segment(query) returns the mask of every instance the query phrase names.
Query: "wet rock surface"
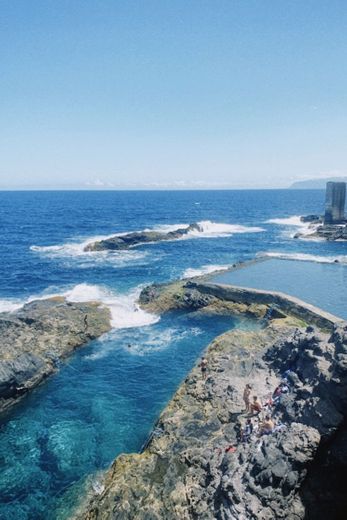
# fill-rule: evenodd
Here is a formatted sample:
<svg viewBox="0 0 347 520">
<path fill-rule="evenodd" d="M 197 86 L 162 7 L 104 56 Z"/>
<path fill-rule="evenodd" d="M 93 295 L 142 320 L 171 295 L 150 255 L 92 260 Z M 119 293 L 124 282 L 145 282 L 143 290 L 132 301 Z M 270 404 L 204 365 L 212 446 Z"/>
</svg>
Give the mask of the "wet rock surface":
<svg viewBox="0 0 347 520">
<path fill-rule="evenodd" d="M 219 337 L 209 346 L 206 356 L 208 368 L 206 378 L 197 364 L 162 414 L 143 453 L 119 456 L 105 476 L 103 490 L 78 512 L 76 518 L 92 520 L 109 519 L 173 520 L 198 519 L 219 520 L 326 519 L 326 511 L 330 508 L 329 518 L 346 518 L 338 515 L 346 509 L 341 484 L 334 486 L 324 483 L 324 470 L 346 477 L 347 447 L 346 423 L 347 347 L 347 327 L 336 327 L 333 333 L 324 333 L 312 327 L 301 330 L 279 318 L 260 331 L 233 330 Z M 243 411 L 243 390 L 246 383 L 252 383 L 252 395 L 256 394 L 264 405 L 285 376 L 289 389 L 269 411 L 278 428 L 269 435 L 252 434 L 248 442 L 241 442 L 240 434 L 248 417 Z M 324 508 L 317 506 L 317 495 Z"/>
<path fill-rule="evenodd" d="M 39 300 L 29 303 L 14 313 L 0 313 L 0 413 L 14 404 L 30 390 L 58 368 L 60 360 L 66 357 L 76 348 L 110 330 L 110 315 L 109 310 L 95 302 L 77 303 L 72 303 L 60 297 L 43 300 Z"/>
<path fill-rule="evenodd" d="M 303 237 L 306 239 L 320 239 L 329 241 L 333 241 L 342 240 L 342 241 L 347 240 L 347 225 L 338 225 L 332 224 L 314 225 L 318 223 L 313 221 L 312 224 L 312 232 L 308 233 L 301 233 L 299 232 L 294 235 L 294 238 L 299 238 Z"/>
<path fill-rule="evenodd" d="M 182 228 L 172 231 L 166 233 L 157 231 L 148 231 L 134 232 L 119 236 L 116 236 L 89 244 L 83 249 L 86 251 L 97 251 L 110 250 L 114 251 L 127 249 L 139 245 L 148 243 L 180 239 L 181 238 L 192 232 L 201 232 L 202 230 L 199 224 L 195 223 L 191 223 L 188 227 Z"/>
</svg>

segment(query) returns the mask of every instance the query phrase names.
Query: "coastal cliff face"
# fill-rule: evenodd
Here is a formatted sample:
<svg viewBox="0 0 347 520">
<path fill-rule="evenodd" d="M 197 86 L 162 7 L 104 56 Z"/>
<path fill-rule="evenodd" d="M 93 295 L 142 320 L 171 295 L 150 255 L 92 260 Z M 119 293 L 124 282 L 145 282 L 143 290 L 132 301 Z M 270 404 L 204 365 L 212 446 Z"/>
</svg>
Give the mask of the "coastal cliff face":
<svg viewBox="0 0 347 520">
<path fill-rule="evenodd" d="M 150 231 L 134 232 L 119 236 L 116 236 L 89 244 L 83 249 L 86 251 L 97 251 L 110 250 L 114 251 L 127 249 L 139 245 L 149 243 L 179 239 L 192 232 L 200 232 L 202 231 L 198 223 L 193 223 L 187 227 L 168 232 L 167 233 L 156 231 Z"/>
<path fill-rule="evenodd" d="M 347 324 L 341 321 L 330 333 L 309 327 L 302 329 L 303 321 L 276 311 L 264 329 L 256 331 L 233 330 L 219 337 L 209 346 L 206 355 L 208 369 L 206 379 L 199 367 L 194 368 L 160 417 L 143 452 L 118 457 L 106 474 L 102 486 L 79 510 L 74 518 L 88 520 L 268 520 L 274 519 L 299 520 L 325 520 L 328 509 L 330 518 L 342 518 L 347 509 L 342 480 L 332 479 L 332 485 L 324 482 L 324 473 L 347 475 Z M 206 294 L 182 282 L 144 289 L 141 298 L 142 305 L 147 309 L 164 311 L 175 308 L 198 309 L 204 312 L 248 311 L 248 302 L 222 301 L 213 294 Z M 248 416 L 243 412 L 243 389 L 247 383 L 252 383 L 252 395 L 259 396 L 263 404 L 272 396 L 285 372 L 290 390 L 269 410 L 278 427 L 271 435 L 252 435 L 248 443 L 240 440 Z M 252 312 L 261 316 L 270 307 L 253 303 Z"/>
<path fill-rule="evenodd" d="M 110 330 L 110 315 L 109 310 L 95 302 L 77 303 L 71 303 L 60 297 L 34 301 L 26 305 L 14 313 L 0 313 L 0 413 L 14 404 L 29 391 L 57 369 L 60 360 L 66 357 L 76 348 Z"/>
</svg>

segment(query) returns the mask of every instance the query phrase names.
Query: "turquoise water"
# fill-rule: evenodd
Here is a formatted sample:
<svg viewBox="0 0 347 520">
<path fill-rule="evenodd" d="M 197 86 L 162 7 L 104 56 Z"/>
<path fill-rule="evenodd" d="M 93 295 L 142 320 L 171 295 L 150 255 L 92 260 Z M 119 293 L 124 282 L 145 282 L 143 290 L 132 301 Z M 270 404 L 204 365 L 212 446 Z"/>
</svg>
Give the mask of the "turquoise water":
<svg viewBox="0 0 347 520">
<path fill-rule="evenodd" d="M 270 259 L 239 270 L 228 272 L 211 277 L 210 281 L 217 283 L 230 284 L 274 291 L 281 291 L 304 300 L 342 318 L 347 319 L 347 264 L 321 263 L 279 259 Z"/>
<path fill-rule="evenodd" d="M 298 215 L 322 212 L 324 207 L 324 192 L 285 190 L 241 191 L 139 192 L 0 192 L 0 310 L 14 309 L 29 299 L 62 293 L 75 301 L 100 300 L 111 309 L 114 328 L 110 334 L 81 349 L 61 367 L 61 371 L 30 395 L 6 417 L 2 417 L 0 432 L 0 520 L 36 520 L 64 518 L 77 499 L 87 478 L 96 478 L 95 474 L 108 466 L 118 453 L 139 450 L 161 411 L 204 348 L 215 335 L 240 324 L 229 318 L 202 319 L 195 315 L 166 316 L 156 323 L 156 318 L 135 309 L 134 304 L 142 285 L 210 271 L 237 261 L 251 259 L 258 253 L 267 252 L 310 258 L 319 262 L 332 261 L 337 257 L 347 263 L 347 244 L 293 240 L 292 236 L 301 226 Z M 265 278 L 277 287 L 319 304 L 330 301 L 329 311 L 342 315 L 336 297 L 345 283 L 342 265 L 323 266 L 320 272 L 320 264 L 301 262 L 302 280 L 292 268 L 296 264 L 273 263 L 274 269 Z M 84 253 L 83 244 L 99 236 L 144 229 L 164 229 L 200 221 L 204 232 L 184 240 L 146 245 L 117 253 Z M 340 283 L 326 283 L 325 274 L 329 271 L 340 275 Z M 259 273 L 241 283 L 257 286 Z M 284 265 L 288 267 L 275 280 L 276 271 Z M 315 271 L 324 273 L 322 277 L 310 278 Z M 306 293 L 293 292 L 307 287 Z"/>
<path fill-rule="evenodd" d="M 145 441 L 158 415 L 205 347 L 216 335 L 236 326 L 237 322 L 229 317 L 201 317 L 195 314 L 170 314 L 155 324 L 141 328 L 113 331 L 78 352 L 69 363 L 62 365 L 60 372 L 53 376 L 47 383 L 36 390 L 7 417 L 1 428 L 0 461 L 4 469 L 0 475 L 1 519 L 35 520 L 56 518 L 59 512 L 64 519 L 61 503 L 66 514 L 73 503 L 69 494 L 71 486 L 83 485 L 83 477 L 109 465 L 116 455 L 122 452 L 138 451 Z M 241 326 L 256 326 L 251 322 L 244 322 Z"/>
</svg>

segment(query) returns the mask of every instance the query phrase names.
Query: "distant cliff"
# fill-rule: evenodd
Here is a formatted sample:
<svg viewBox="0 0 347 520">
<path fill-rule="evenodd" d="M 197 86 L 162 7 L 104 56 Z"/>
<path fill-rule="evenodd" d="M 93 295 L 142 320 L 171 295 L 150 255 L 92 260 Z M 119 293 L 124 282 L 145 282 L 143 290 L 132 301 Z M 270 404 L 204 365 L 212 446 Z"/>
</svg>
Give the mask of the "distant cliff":
<svg viewBox="0 0 347 520">
<path fill-rule="evenodd" d="M 290 189 L 325 189 L 326 187 L 326 183 L 330 181 L 337 182 L 347 182 L 347 177 L 329 177 L 331 178 L 315 179 L 310 179 L 310 180 L 294 182 L 289 188 Z"/>
</svg>

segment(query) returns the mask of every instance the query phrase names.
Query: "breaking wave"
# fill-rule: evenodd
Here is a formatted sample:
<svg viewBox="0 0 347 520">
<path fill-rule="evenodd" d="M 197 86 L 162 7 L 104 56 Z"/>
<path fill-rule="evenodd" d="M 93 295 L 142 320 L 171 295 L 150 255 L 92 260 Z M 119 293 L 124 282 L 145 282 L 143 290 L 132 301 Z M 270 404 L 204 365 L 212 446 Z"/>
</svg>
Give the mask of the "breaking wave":
<svg viewBox="0 0 347 520">
<path fill-rule="evenodd" d="M 270 219 L 264 222 L 266 223 L 278 225 L 287 227 L 287 228 L 299 228 L 301 236 L 309 235 L 313 232 L 315 228 L 314 224 L 300 221 L 301 217 L 296 215 L 290 217 L 284 218 L 280 218 Z M 296 229 L 294 233 L 291 229 L 283 234 L 292 238 L 293 238 L 298 230 Z"/>
<path fill-rule="evenodd" d="M 181 279 L 191 278 L 194 277 L 201 276 L 209 274 L 220 271 L 224 271 L 230 268 L 232 266 L 230 265 L 204 265 L 206 266 L 202 266 L 199 268 L 189 268 L 184 271 L 181 277 Z"/>
<path fill-rule="evenodd" d="M 71 258 L 80 262 L 80 267 L 90 267 L 90 265 L 100 262 L 110 263 L 116 267 L 121 267 L 130 263 L 136 263 L 142 260 L 149 254 L 145 251 L 139 251 L 133 248 L 126 249 L 119 251 L 84 251 L 85 247 L 92 243 L 111 238 L 116 236 L 120 237 L 135 231 L 130 231 L 104 236 L 94 236 L 79 242 L 69 242 L 58 245 L 44 246 L 30 245 L 30 250 L 37 253 L 42 254 L 51 259 L 62 259 Z M 224 237 L 244 233 L 257 233 L 265 231 L 262 227 L 258 227 L 244 226 L 235 224 L 217 223 L 208 220 L 197 222 L 200 230 L 193 230 L 179 238 L 180 239 Z M 154 228 L 147 228 L 142 231 L 158 231 L 164 233 L 188 228 L 190 224 L 166 224 L 160 225 Z M 151 263 L 156 258 L 151 257 Z"/>
<path fill-rule="evenodd" d="M 347 255 L 325 256 L 314 255 L 310 254 L 298 253 L 293 253 L 271 252 L 266 252 L 264 253 L 260 253 L 256 256 L 261 257 L 266 257 L 277 258 L 287 260 L 291 260 L 311 262 L 330 264 L 336 263 L 347 264 Z"/>
<path fill-rule="evenodd" d="M 301 219 L 301 216 L 294 216 L 284 218 L 280 218 L 270 219 L 264 222 L 266 223 L 275 224 L 279 225 L 297 227 L 303 227 L 307 226 L 307 223 L 303 223 L 300 219 Z"/>
<path fill-rule="evenodd" d="M 0 302 L 0 313 L 3 312 L 13 312 L 23 306 L 23 303 L 18 300 L 10 299 L 1 299 Z"/>
<path fill-rule="evenodd" d="M 32 296 L 23 301 L 4 300 L 0 300 L 0 312 L 12 312 L 22 307 L 22 306 L 35 300 L 43 300 L 58 296 L 62 296 L 71 302 L 78 302 L 97 301 L 109 308 L 111 313 L 111 323 L 113 328 L 118 329 L 139 327 L 156 323 L 160 318 L 156 315 L 148 313 L 139 308 L 136 303 L 142 287 L 138 287 L 127 294 L 119 294 L 101 286 L 83 283 L 77 285 L 70 289 L 64 291 L 50 292 L 46 292 L 37 296 Z"/>
<path fill-rule="evenodd" d="M 197 223 L 200 229 L 198 232 L 198 230 L 189 232 L 188 237 L 218 237 L 229 236 L 234 234 L 251 233 L 257 233 L 265 231 L 262 227 L 255 227 L 239 225 L 235 224 L 217 223 L 207 220 L 198 222 Z"/>
<path fill-rule="evenodd" d="M 115 267 L 121 267 L 133 263 L 141 262 L 149 254 L 145 251 L 129 250 L 115 251 L 110 253 L 109 251 L 88 252 L 84 251 L 85 246 L 92 242 L 109 238 L 115 235 L 111 235 L 106 237 L 92 237 L 82 242 L 68 242 L 60 245 L 44 246 L 40 246 L 32 245 L 30 248 L 31 251 L 41 254 L 51 259 L 70 259 L 79 262 L 79 267 L 89 267 L 93 264 L 98 263 L 108 263 Z M 150 261 L 154 261 L 153 257 Z"/>
</svg>

